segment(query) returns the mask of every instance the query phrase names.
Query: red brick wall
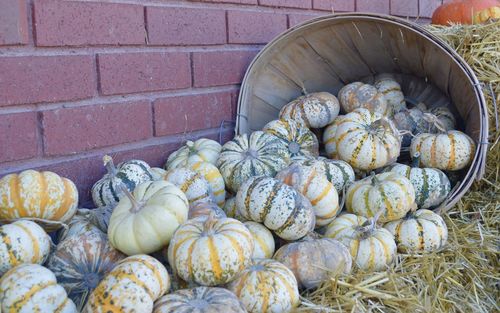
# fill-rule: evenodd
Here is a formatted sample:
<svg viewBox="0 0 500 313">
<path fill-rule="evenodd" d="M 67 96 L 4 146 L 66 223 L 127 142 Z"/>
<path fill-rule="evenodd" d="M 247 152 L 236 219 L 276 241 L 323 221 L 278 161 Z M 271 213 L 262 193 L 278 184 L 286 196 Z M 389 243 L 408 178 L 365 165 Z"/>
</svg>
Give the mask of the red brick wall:
<svg viewBox="0 0 500 313">
<path fill-rule="evenodd" d="M 0 176 L 30 168 L 53 170 L 74 180 L 79 187 L 83 204 L 89 199 L 88 189 L 103 173 L 101 158 L 105 154 L 112 154 L 117 162 L 131 158 L 139 158 L 159 167 L 172 150 L 176 149 L 183 140 L 203 136 L 218 138 L 221 121 L 234 121 L 238 89 L 246 67 L 254 56 L 264 44 L 289 27 L 315 16 L 344 11 L 367 11 L 398 15 L 427 22 L 434 8 L 441 4 L 441 0 L 202 0 L 195 1 L 165 0 L 65 1 L 61 0 L 1 0 L 0 5 Z M 226 123 L 222 137 L 228 139 L 232 133 L 231 123 Z"/>
</svg>

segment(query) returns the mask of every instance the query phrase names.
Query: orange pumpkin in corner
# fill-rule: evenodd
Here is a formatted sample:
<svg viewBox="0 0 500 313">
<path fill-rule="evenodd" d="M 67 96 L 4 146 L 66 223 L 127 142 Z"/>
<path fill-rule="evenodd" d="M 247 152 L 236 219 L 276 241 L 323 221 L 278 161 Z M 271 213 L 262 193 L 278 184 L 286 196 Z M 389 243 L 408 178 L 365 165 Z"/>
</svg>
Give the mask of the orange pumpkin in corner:
<svg viewBox="0 0 500 313">
<path fill-rule="evenodd" d="M 448 25 L 452 23 L 465 24 L 481 23 L 491 19 L 496 19 L 500 18 L 500 0 L 455 0 L 453 1 L 442 5 L 435 10 L 432 17 L 432 24 L 444 25 Z"/>
</svg>

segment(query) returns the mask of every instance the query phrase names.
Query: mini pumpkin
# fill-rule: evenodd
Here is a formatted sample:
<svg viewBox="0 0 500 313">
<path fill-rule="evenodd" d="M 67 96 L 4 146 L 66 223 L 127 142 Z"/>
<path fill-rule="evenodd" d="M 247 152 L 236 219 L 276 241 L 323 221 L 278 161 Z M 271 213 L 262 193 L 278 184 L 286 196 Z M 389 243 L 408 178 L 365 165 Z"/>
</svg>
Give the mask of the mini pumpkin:
<svg viewBox="0 0 500 313">
<path fill-rule="evenodd" d="M 164 296 L 158 300 L 155 304 L 153 313 L 175 313 L 179 312 L 186 313 L 245 313 L 247 312 L 237 297 L 230 291 L 224 288 L 210 287 L 196 287 L 198 288 L 180 290 Z"/>
<path fill-rule="evenodd" d="M 236 196 L 236 205 L 239 213 L 245 219 L 264 224 L 267 228 L 273 231 L 280 237 L 286 240 L 295 240 L 304 237 L 315 225 L 315 216 L 310 202 L 296 190 L 278 180 L 273 178 L 260 176 L 251 178 L 242 185 Z"/>
<path fill-rule="evenodd" d="M 341 105 L 344 112 L 349 113 L 357 109 L 362 108 L 369 110 L 371 112 L 382 115 L 389 116 L 392 114 L 391 109 L 384 95 L 380 92 L 374 86 L 360 82 L 354 82 L 344 86 L 339 92 L 338 96 Z"/>
<path fill-rule="evenodd" d="M 56 249 L 50 257 L 46 265 L 55 275 L 59 284 L 66 290 L 70 299 L 76 304 L 79 311 L 83 309 L 89 295 L 97 286 L 104 276 L 112 270 L 119 261 L 126 257 L 110 245 L 106 235 L 99 231 L 93 231 L 70 237 L 60 242 Z"/>
<path fill-rule="evenodd" d="M 221 145 L 217 142 L 213 140 L 204 138 L 201 138 L 195 141 L 187 141 L 185 145 L 180 148 L 176 151 L 169 155 L 168 159 L 164 167 L 168 170 L 179 167 L 187 167 L 190 163 L 201 162 L 207 162 L 215 165 L 221 151 Z"/>
<path fill-rule="evenodd" d="M 302 240 L 284 245 L 275 253 L 274 258 L 292 270 L 300 286 L 308 289 L 318 287 L 321 282 L 325 281 L 331 276 L 350 273 L 352 265 L 352 258 L 348 249 L 339 241 L 329 238 L 319 238 L 319 236 L 309 235 Z"/>
<path fill-rule="evenodd" d="M 278 119 L 270 122 L 264 126 L 263 131 L 271 134 L 279 138 L 287 145 L 290 155 L 292 160 L 299 159 L 305 157 L 315 157 L 319 155 L 319 144 L 315 134 L 306 127 L 301 124 L 290 119 Z"/>
<path fill-rule="evenodd" d="M 355 174 L 353 169 L 347 162 L 340 160 L 331 160 L 321 157 L 315 159 L 309 159 L 296 162 L 299 164 L 305 166 L 309 166 L 314 167 L 319 174 L 325 175 L 327 179 L 331 182 L 339 194 L 349 185 L 354 182 L 355 178 Z"/>
<path fill-rule="evenodd" d="M 193 203 L 199 201 L 204 201 L 209 202 L 215 199 L 210 185 L 203 175 L 187 168 L 175 168 L 168 171 L 166 175 L 164 176 L 164 180 L 171 183 L 176 186 L 185 194 L 187 198 L 189 203 Z"/>
<path fill-rule="evenodd" d="M 359 181 L 354 182 L 348 189 L 346 195 L 346 207 L 348 212 L 367 217 L 374 217 L 377 212 L 381 212 L 380 221 L 383 223 L 399 219 L 405 216 L 407 212 L 411 209 L 415 201 L 415 193 L 414 188 L 410 181 L 402 175 L 391 172 L 381 173 L 383 174 L 372 175 Z"/>
<path fill-rule="evenodd" d="M 340 210 L 338 194 L 332 183 L 319 171 L 315 167 L 309 166 L 304 166 L 294 163 L 289 167 L 279 172 L 276 177 L 278 179 L 297 190 L 309 200 L 315 213 L 316 221 L 316 227 L 318 227 L 326 225 L 333 220 Z"/>
<path fill-rule="evenodd" d="M 100 231 L 98 227 L 90 221 L 85 212 L 86 209 L 78 209 L 77 213 L 68 224 L 68 227 L 61 230 L 58 235 L 58 243 L 68 238 L 75 236 L 79 236 L 86 233 L 94 232 L 98 232 Z"/>
<path fill-rule="evenodd" d="M 236 204 L 236 198 L 235 196 L 226 200 L 225 204 L 223 208 L 223 209 L 227 216 L 228 217 L 234 218 L 242 222 L 244 222 L 247 220 L 240 214 L 239 213 Z"/>
<path fill-rule="evenodd" d="M 394 235 L 399 251 L 405 253 L 431 252 L 443 248 L 447 241 L 448 233 L 447 227 L 441 216 L 429 210 L 421 209 L 407 214 L 403 219 L 390 222 L 384 225 L 385 228 Z"/>
<path fill-rule="evenodd" d="M 168 244 L 174 232 L 181 224 L 187 220 L 188 210 L 189 205 L 186 197 L 180 189 L 171 183 L 164 181 L 157 181 L 153 182 L 148 182 L 138 185 L 132 194 L 125 189 L 127 196 L 122 198 L 112 213 L 108 230 L 108 234 L 109 240 L 114 247 L 128 255 L 132 255 L 144 253 L 151 253 L 159 250 L 163 247 Z"/>
<path fill-rule="evenodd" d="M 189 219 L 195 218 L 201 216 L 208 216 L 213 213 L 216 218 L 222 218 L 226 217 L 226 215 L 224 211 L 216 204 L 212 202 L 198 201 L 196 202 L 191 204 L 189 208 L 188 216 L 188 220 Z"/>
<path fill-rule="evenodd" d="M 256 259 L 243 271 L 239 273 L 235 279 L 228 285 L 228 289 L 235 293 L 246 308 L 249 313 L 283 312 L 289 312 L 299 305 L 300 301 L 297 281 L 292 271 L 279 262 L 271 259 Z"/>
<path fill-rule="evenodd" d="M 74 303 L 67 296 L 66 292 L 62 286 L 58 285 L 54 274 L 46 268 L 37 264 L 22 264 L 11 269 L 0 278 L 0 311 L 7 312 L 15 312 L 26 313 L 30 312 L 67 313 L 78 313 L 77 309 Z"/>
<path fill-rule="evenodd" d="M 105 175 L 93 185 L 91 191 L 93 201 L 96 207 L 111 205 L 116 205 L 120 199 L 124 194 L 121 187 L 123 184 L 129 191 L 133 191 L 138 184 L 148 181 L 152 181 L 154 178 L 149 165 L 145 162 L 141 160 L 131 160 L 118 164 L 115 168 L 112 158 L 107 155 L 102 158 L 107 171 Z"/>
<path fill-rule="evenodd" d="M 337 153 L 340 159 L 345 161 L 350 164 L 353 168 L 365 171 L 374 170 L 395 162 L 400 153 L 401 140 L 399 132 L 391 121 L 377 113 L 373 113 L 366 109 L 360 108 L 346 115 L 340 122 L 336 131 L 335 138 L 337 145 Z"/>
<path fill-rule="evenodd" d="M 383 94 L 386 100 L 391 112 L 394 114 L 402 110 L 406 109 L 406 104 L 402 90 L 400 85 L 395 79 L 393 75 L 389 73 L 384 73 L 376 76 L 375 79 L 374 86 L 379 92 Z"/>
<path fill-rule="evenodd" d="M 325 236 L 331 238 L 338 240 L 344 244 L 349 250 L 354 261 L 359 268 L 366 271 L 378 271 L 383 270 L 395 260 L 397 247 L 393 235 L 386 229 L 376 227 L 376 218 L 368 220 L 364 217 L 352 214 L 342 214 L 326 227 Z"/>
<path fill-rule="evenodd" d="M 31 170 L 27 170 L 17 174 L 10 174 L 5 176 L 0 179 L 0 219 L 11 220 L 15 220 L 21 218 L 33 218 L 37 221 L 42 221 L 41 225 L 47 231 L 53 231 L 59 228 L 70 220 L 76 212 L 78 201 L 78 192 L 74 183 L 70 180 L 48 171 L 42 172 Z"/>
<path fill-rule="evenodd" d="M 217 164 L 224 179 L 227 189 L 235 194 L 242 184 L 251 177 L 263 175 L 273 177 L 280 170 L 286 167 L 290 161 L 290 156 L 287 145 L 280 139 L 273 135 L 260 131 L 256 131 L 249 135 L 245 134 L 236 136 L 233 140 L 225 143 L 220 154 Z"/>
<path fill-rule="evenodd" d="M 413 138 L 410 148 L 411 156 L 419 153 L 421 166 L 436 168 L 443 170 L 448 170 L 453 171 L 460 170 L 468 166 L 472 161 L 474 157 L 475 145 L 474 141 L 466 134 L 460 131 L 453 130 L 436 134 L 424 133 L 420 134 Z"/>
<path fill-rule="evenodd" d="M 31 221 L 25 220 L 19 220 L 10 224 L 0 226 L 0 277 L 10 269 L 18 265 L 28 263 L 39 264 L 43 264 L 47 258 L 50 252 L 50 247 L 51 239 L 39 225 Z"/>
<path fill-rule="evenodd" d="M 147 312 L 153 312 L 153 303 L 170 289 L 170 278 L 168 273 L 164 266 L 157 260 L 151 256 L 139 254 L 125 258 L 107 274 L 92 293 L 82 313 L 100 313 L 117 312 L 124 313 Z"/>
<path fill-rule="evenodd" d="M 280 119 L 291 119 L 310 128 L 321 128 L 331 123 L 337 116 L 340 110 L 339 100 L 333 95 L 327 92 L 316 92 L 314 93 L 307 94 L 296 99 L 285 105 L 280 111 L 279 115 Z"/>
<path fill-rule="evenodd" d="M 210 187 L 215 203 L 220 207 L 224 206 L 226 194 L 224 180 L 221 174 L 216 166 L 210 163 L 206 162 L 197 162 L 193 163 L 190 163 L 188 167 L 189 169 L 198 173 L 207 181 Z"/>
<path fill-rule="evenodd" d="M 262 224 L 250 221 L 244 222 L 244 224 L 248 229 L 252 235 L 254 242 L 254 251 L 252 257 L 253 259 L 260 258 L 272 258 L 275 251 L 275 243 L 274 238 L 271 232 L 264 226 Z"/>
<path fill-rule="evenodd" d="M 224 284 L 232 280 L 238 272 L 244 269 L 250 261 L 254 248 L 254 242 L 251 232 L 240 222 L 231 218 L 216 219 L 213 214 L 208 217 L 198 217 L 187 221 L 176 231 L 168 247 L 168 260 L 171 267 L 183 280 L 207 286 L 212 286 Z"/>
<path fill-rule="evenodd" d="M 419 168 L 419 161 L 420 157 L 417 154 L 413 159 L 411 166 L 397 163 L 389 167 L 387 170 L 401 175 L 409 179 L 415 190 L 415 201 L 419 208 L 426 209 L 437 206 L 443 202 L 447 197 L 451 190 L 451 185 L 449 180 L 445 173 L 438 169 L 430 168 Z"/>
<path fill-rule="evenodd" d="M 338 159 L 337 148 L 337 143 L 335 137 L 336 132 L 338 126 L 344 117 L 344 115 L 339 115 L 336 119 L 325 128 L 323 135 L 323 141 L 325 149 L 326 155 L 331 159 Z"/>
</svg>

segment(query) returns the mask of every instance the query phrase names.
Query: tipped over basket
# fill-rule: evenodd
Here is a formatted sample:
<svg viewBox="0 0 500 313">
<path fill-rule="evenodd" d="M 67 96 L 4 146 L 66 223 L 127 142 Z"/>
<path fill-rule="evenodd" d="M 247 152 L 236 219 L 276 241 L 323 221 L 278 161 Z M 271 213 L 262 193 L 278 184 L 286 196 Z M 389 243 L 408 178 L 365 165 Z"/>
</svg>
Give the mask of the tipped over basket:
<svg viewBox="0 0 500 313">
<path fill-rule="evenodd" d="M 236 128 L 236 135 L 260 129 L 269 121 L 277 118 L 281 107 L 305 92 L 327 91 L 336 95 L 344 85 L 354 81 L 372 82 L 375 74 L 392 73 L 401 85 L 403 91 L 407 97 L 417 102 L 429 103 L 433 106 L 447 106 L 458 118 L 459 129 L 467 133 L 476 142 L 476 149 L 473 161 L 468 169 L 462 172 L 452 192 L 438 209 L 441 213 L 451 208 L 467 191 L 475 179 L 480 179 L 484 173 L 488 134 L 488 124 L 486 104 L 478 79 L 463 59 L 444 42 L 420 26 L 402 19 L 382 15 L 357 13 L 325 16 L 314 19 L 290 29 L 266 45 L 249 66 L 242 84 L 238 105 L 238 114 Z"/>
</svg>

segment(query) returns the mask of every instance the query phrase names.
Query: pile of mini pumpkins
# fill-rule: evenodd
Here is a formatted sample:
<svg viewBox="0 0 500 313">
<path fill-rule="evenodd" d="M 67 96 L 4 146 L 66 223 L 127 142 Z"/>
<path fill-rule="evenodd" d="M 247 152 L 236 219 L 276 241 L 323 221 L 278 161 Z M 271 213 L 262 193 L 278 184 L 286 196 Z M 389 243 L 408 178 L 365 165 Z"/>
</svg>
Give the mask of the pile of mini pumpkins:
<svg viewBox="0 0 500 313">
<path fill-rule="evenodd" d="M 218 142 L 203 138 L 186 144 L 169 156 L 164 169 L 151 167 L 142 160 L 130 160 L 115 166 L 109 155 L 103 158 L 108 173 L 93 185 L 92 196 L 96 209 L 77 209 L 78 195 L 73 182 L 54 173 L 29 170 L 0 179 L 0 217 L 4 223 L 0 228 L 0 311 L 11 312 L 287 312 L 299 305 L 299 288 L 314 288 L 330 277 L 350 273 L 354 266 L 358 271 L 383 271 L 393 263 L 397 253 L 426 253 L 442 249 L 447 240 L 447 229 L 442 217 L 430 210 L 439 206 L 450 194 L 451 184 L 446 174 L 464 169 L 471 163 L 475 147 L 471 138 L 456 129 L 454 115 L 445 107 L 426 108 L 422 103 L 408 109 L 400 84 L 389 74 L 380 74 L 373 85 L 356 82 L 343 86 L 337 97 L 327 92 L 306 94 L 284 106 L 277 120 L 271 121 L 260 131 L 239 135 L 222 146 Z M 411 165 L 395 163 L 406 146 L 413 160 Z M 58 229 L 59 237 L 55 246 L 47 233 Z"/>
</svg>

